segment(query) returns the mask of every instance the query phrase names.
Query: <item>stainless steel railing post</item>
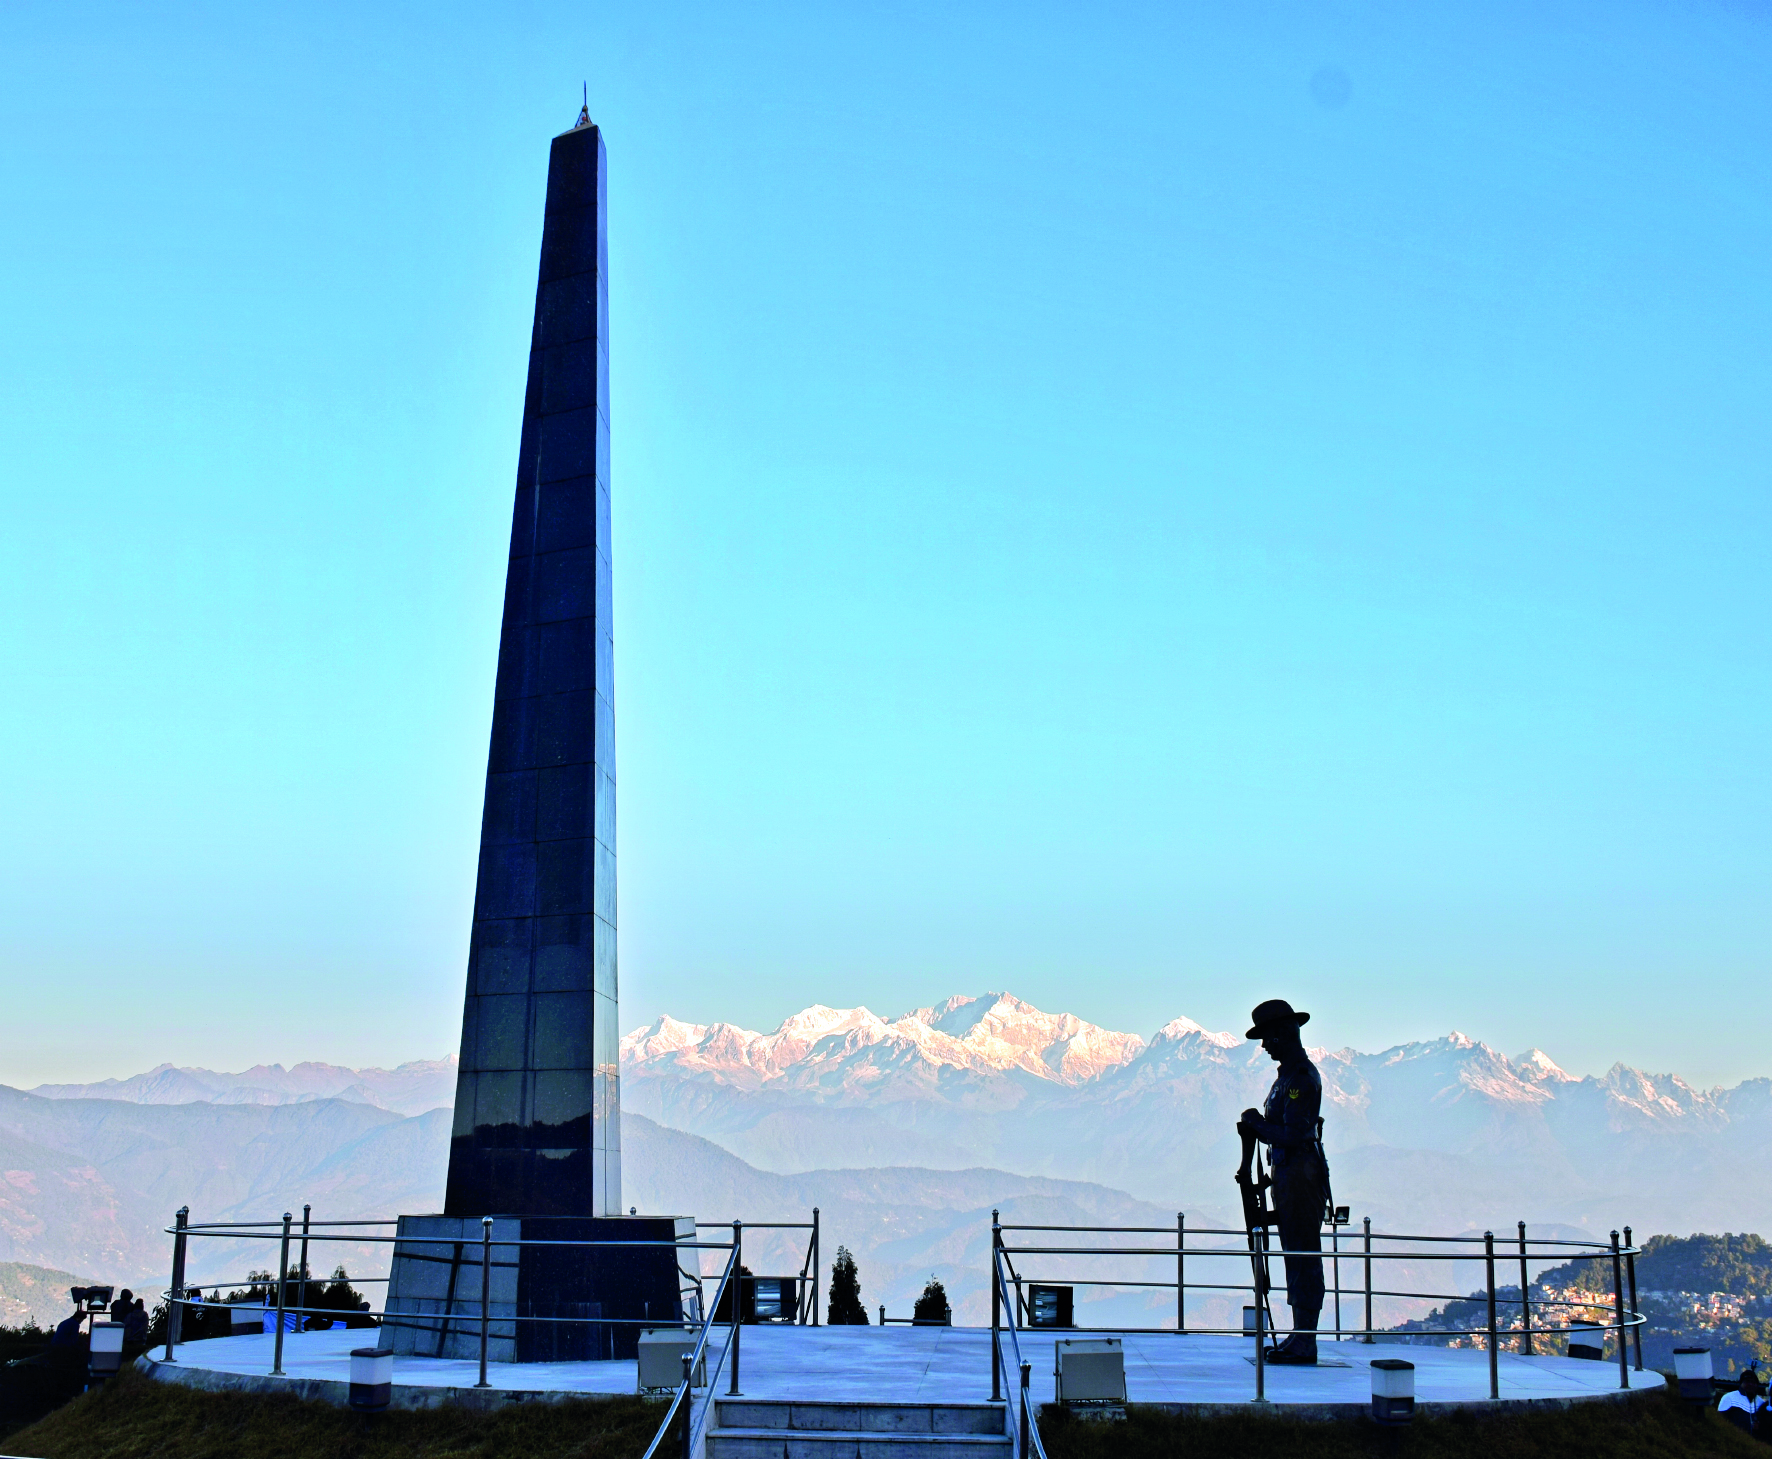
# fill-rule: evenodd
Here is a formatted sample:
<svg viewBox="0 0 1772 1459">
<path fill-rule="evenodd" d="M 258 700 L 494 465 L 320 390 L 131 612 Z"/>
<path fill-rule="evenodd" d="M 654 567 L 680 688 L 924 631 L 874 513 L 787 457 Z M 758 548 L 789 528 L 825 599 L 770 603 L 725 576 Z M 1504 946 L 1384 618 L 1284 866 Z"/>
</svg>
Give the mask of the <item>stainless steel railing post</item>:
<svg viewBox="0 0 1772 1459">
<path fill-rule="evenodd" d="M 1024 1459 L 1028 1455 L 1030 1447 L 1029 1435 L 1031 1398 L 1030 1393 L 1031 1362 L 1023 1361 L 1020 1366 L 1020 1401 L 1021 1401 L 1019 1454 Z"/>
<path fill-rule="evenodd" d="M 300 1248 L 297 1309 L 304 1314 L 304 1328 L 305 1326 L 305 1313 L 308 1306 L 308 1269 L 311 1204 L 303 1204 L 302 1236 Z"/>
<path fill-rule="evenodd" d="M 1336 1341 L 1340 1342 L 1342 1334 L 1341 1305 L 1341 1293 L 1339 1273 L 1339 1223 L 1336 1219 L 1336 1210 L 1332 1207 L 1330 1211 L 1330 1220 L 1332 1235 L 1332 1267 L 1334 1310 L 1334 1328 Z"/>
<path fill-rule="evenodd" d="M 733 1223 L 733 1244 L 732 1303 L 731 1312 L 733 1332 L 731 1337 L 732 1357 L 732 1371 L 729 1390 L 729 1395 L 736 1396 L 740 1394 L 740 1355 L 743 1297 L 744 1293 L 742 1255 L 742 1221 L 736 1219 Z"/>
<path fill-rule="evenodd" d="M 685 1352 L 682 1356 L 683 1384 L 683 1405 L 682 1412 L 684 1424 L 683 1439 L 683 1459 L 693 1459 L 693 1378 L 692 1355 Z"/>
<path fill-rule="evenodd" d="M 1267 1337 L 1267 1304 L 1262 1298 L 1262 1284 L 1259 1279 L 1255 1284 L 1255 1400 L 1260 1404 L 1267 1402 L 1267 1349 L 1262 1346 L 1263 1338 Z M 1268 1266 L 1264 1256 L 1262 1262 L 1263 1270 Z"/>
<path fill-rule="evenodd" d="M 812 1243 L 813 1251 L 811 1300 L 812 1318 L 812 1325 L 816 1326 L 820 1325 L 818 1291 L 821 1270 L 820 1231 L 820 1215 L 819 1208 L 815 1206 L 812 1213 L 813 1220 Z"/>
<path fill-rule="evenodd" d="M 1528 1249 L 1526 1223 L 1521 1221 L 1517 1223 L 1518 1231 L 1522 1325 L 1521 1353 L 1532 1357 L 1534 1349 L 1529 1298 L 1529 1277 L 1527 1255 Z"/>
<path fill-rule="evenodd" d="M 1365 1334 L 1362 1341 L 1369 1344 L 1374 1343 L 1373 1330 L 1372 1248 L 1371 1243 L 1371 1217 L 1363 1218 L 1365 1316 L 1364 1320 Z"/>
<path fill-rule="evenodd" d="M 187 1240 L 185 1229 L 188 1222 L 189 1209 L 188 1205 L 179 1209 L 175 1216 L 175 1229 L 170 1292 L 168 1296 L 165 1361 L 174 1361 L 174 1346 L 181 1335 L 185 1278 Z"/>
<path fill-rule="evenodd" d="M 282 1367 L 282 1358 L 284 1342 L 284 1317 L 288 1262 L 293 1214 L 286 1211 L 283 1215 L 276 1311 L 276 1331 L 274 1343 L 274 1364 L 271 1376 L 285 1376 Z"/>
<path fill-rule="evenodd" d="M 1617 1334 L 1617 1349 L 1620 1389 L 1626 1390 L 1630 1387 L 1628 1346 L 1626 1339 L 1626 1329 L 1620 1240 L 1618 1230 L 1610 1232 L 1611 1257 L 1614 1291 L 1614 1311 Z"/>
<path fill-rule="evenodd" d="M 1629 1290 L 1629 1304 L 1635 1353 L 1635 1369 L 1643 1372 L 1642 1341 L 1642 1321 L 1639 1309 L 1634 1264 L 1634 1244 L 1631 1227 L 1627 1225 L 1624 1229 L 1624 1244 L 1627 1249 L 1625 1259 Z"/>
<path fill-rule="evenodd" d="M 490 1268 L 490 1255 L 493 1217 L 488 1216 L 481 1218 L 483 1227 L 479 1349 L 479 1373 L 476 1388 L 489 1388 L 487 1371 L 489 1330 Z"/>
<path fill-rule="evenodd" d="M 1486 1231 L 1484 1237 L 1486 1277 L 1486 1310 L 1490 1395 L 1491 1400 L 1499 1399 L 1498 1350 L 1494 1256 L 1494 1236 L 1492 1231 Z"/>
<path fill-rule="evenodd" d="M 1185 1295 L 1185 1212 L 1177 1212 L 1177 1333 L 1186 1333 Z"/>
<path fill-rule="evenodd" d="M 999 1210 L 992 1209 L 992 1231 L 989 1281 L 991 1292 L 991 1402 L 998 1402 L 1002 1397 L 1000 1378 L 1001 1282 L 1001 1258 L 1002 1240 Z"/>
</svg>

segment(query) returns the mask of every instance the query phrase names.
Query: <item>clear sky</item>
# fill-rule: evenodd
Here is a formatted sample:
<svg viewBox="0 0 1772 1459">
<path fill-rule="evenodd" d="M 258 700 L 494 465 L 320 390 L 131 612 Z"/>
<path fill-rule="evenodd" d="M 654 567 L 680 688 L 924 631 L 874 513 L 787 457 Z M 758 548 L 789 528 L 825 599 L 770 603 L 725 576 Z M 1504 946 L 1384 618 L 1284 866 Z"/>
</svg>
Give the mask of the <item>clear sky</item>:
<svg viewBox="0 0 1772 1459">
<path fill-rule="evenodd" d="M 1513 1054 L 1534 1043 L 1581 1073 L 1621 1060 L 1709 1083 L 1772 1073 L 1763 1007 L 1772 963 L 1772 664 L 1767 593 L 1772 546 L 1772 11 L 1727 3 L 1167 4 L 118 4 L 10 0 L 0 19 L 0 1082 L 102 1077 L 159 1063 L 393 1062 L 455 1049 L 548 139 L 574 121 L 584 80 L 609 150 L 623 1026 L 672 1015 L 766 1026 L 814 1000 L 887 1013 L 990 987 L 1146 1034 L 1176 1014 L 1238 1030 L 1257 998 L 1290 996 L 1326 1043 L 1373 1049 L 1458 1028 Z"/>
</svg>

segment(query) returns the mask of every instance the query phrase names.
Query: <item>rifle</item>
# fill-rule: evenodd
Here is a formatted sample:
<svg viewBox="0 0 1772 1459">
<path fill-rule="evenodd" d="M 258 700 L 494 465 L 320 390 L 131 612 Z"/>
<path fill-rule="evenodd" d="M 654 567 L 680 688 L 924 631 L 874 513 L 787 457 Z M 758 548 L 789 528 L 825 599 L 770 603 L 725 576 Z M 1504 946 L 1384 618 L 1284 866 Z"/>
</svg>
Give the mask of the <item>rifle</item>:
<svg viewBox="0 0 1772 1459">
<path fill-rule="evenodd" d="M 1269 1229 L 1277 1220 L 1267 1197 L 1272 1181 L 1258 1150 L 1258 1143 L 1254 1132 L 1239 1125 L 1242 1147 L 1241 1161 L 1236 1177 L 1241 1197 L 1251 1261 L 1258 1318 L 1264 1322 L 1263 1338 L 1271 1341 L 1274 1331 L 1269 1295 L 1271 1283 L 1268 1271 Z"/>
</svg>

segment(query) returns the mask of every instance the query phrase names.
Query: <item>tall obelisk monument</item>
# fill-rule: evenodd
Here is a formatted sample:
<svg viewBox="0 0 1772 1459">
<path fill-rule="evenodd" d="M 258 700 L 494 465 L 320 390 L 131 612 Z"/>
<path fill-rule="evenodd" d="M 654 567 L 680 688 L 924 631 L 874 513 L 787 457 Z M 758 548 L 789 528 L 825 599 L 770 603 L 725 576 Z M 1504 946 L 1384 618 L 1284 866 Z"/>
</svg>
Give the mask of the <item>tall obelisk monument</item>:
<svg viewBox="0 0 1772 1459">
<path fill-rule="evenodd" d="M 615 776 L 611 615 L 605 148 L 599 130 L 583 112 L 577 126 L 552 140 L 500 643 L 445 1210 L 447 1215 L 610 1216 L 621 1212 L 616 933 Z"/>
</svg>

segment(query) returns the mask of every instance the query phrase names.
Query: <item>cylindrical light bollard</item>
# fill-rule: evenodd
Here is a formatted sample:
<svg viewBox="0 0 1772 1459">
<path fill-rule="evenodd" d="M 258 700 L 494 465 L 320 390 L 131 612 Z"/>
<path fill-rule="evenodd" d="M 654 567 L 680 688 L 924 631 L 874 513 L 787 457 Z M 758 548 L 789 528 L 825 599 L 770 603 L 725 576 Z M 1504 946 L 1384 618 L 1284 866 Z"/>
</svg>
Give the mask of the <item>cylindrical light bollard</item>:
<svg viewBox="0 0 1772 1459">
<path fill-rule="evenodd" d="M 1497 1400 L 1499 1396 L 1498 1365 L 1498 1340 L 1495 1283 L 1494 1252 L 1494 1237 L 1492 1231 L 1486 1231 L 1484 1236 L 1487 1298 L 1487 1341 L 1491 1400 Z"/>
<path fill-rule="evenodd" d="M 1600 1325 L 1585 1317 L 1570 1320 L 1567 1330 L 1567 1357 L 1600 1362 L 1603 1358 L 1604 1331 Z"/>
<path fill-rule="evenodd" d="M 1414 1407 L 1414 1365 L 1408 1361 L 1393 1359 L 1376 1359 L 1371 1364 L 1371 1411 L 1373 1420 L 1380 1424 L 1393 1426 L 1412 1422 Z"/>
<path fill-rule="evenodd" d="M 1712 1351 L 1705 1347 L 1684 1347 L 1673 1349 L 1673 1358 L 1679 1397 L 1707 1402 L 1712 1398 L 1714 1369 Z"/>
<path fill-rule="evenodd" d="M 101 1382 L 115 1375 L 121 1367 L 125 1325 L 120 1322 L 96 1319 L 90 1323 L 88 1342 L 89 1363 L 88 1374 L 89 1381 Z"/>
<path fill-rule="evenodd" d="M 284 1320 L 289 1251 L 291 1235 L 292 1213 L 286 1211 L 283 1215 L 276 1311 L 276 1333 L 274 1343 L 274 1361 L 272 1376 L 284 1376 L 281 1362 L 284 1343 Z"/>
<path fill-rule="evenodd" d="M 394 1353 L 376 1348 L 358 1348 L 350 1352 L 349 1408 L 361 1412 L 375 1412 L 388 1408 L 391 1397 L 391 1385 Z"/>
</svg>

